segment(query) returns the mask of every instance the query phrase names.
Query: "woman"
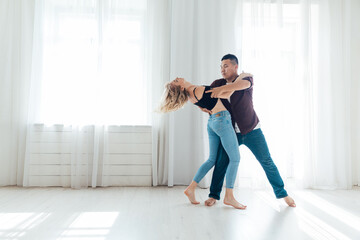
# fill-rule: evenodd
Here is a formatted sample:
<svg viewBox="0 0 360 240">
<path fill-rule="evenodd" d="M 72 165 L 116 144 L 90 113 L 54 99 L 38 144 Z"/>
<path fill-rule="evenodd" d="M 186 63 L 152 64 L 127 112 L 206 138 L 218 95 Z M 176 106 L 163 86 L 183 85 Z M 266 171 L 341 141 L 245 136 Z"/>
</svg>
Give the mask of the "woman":
<svg viewBox="0 0 360 240">
<path fill-rule="evenodd" d="M 206 174 L 215 164 L 217 154 L 219 145 L 221 143 L 229 157 L 230 162 L 226 174 L 226 191 L 224 200 L 224 204 L 233 206 L 238 209 L 244 209 L 247 207 L 237 202 L 233 194 L 233 189 L 239 163 L 240 157 L 237 139 L 235 132 L 233 128 L 230 114 L 221 102 L 220 98 L 228 99 L 232 95 L 233 91 L 224 93 L 216 98 L 211 98 L 211 87 L 207 86 L 197 86 L 190 83 L 181 78 L 177 78 L 166 85 L 166 89 L 164 95 L 164 99 L 160 108 L 160 112 L 168 112 L 180 109 L 188 100 L 199 107 L 208 109 L 212 113 L 209 118 L 207 127 L 209 138 L 210 152 L 209 159 L 200 166 L 191 184 L 188 186 L 184 192 L 192 204 L 199 204 L 195 197 L 195 190 L 197 185 Z M 250 74 L 242 73 L 236 80 L 251 76 Z"/>
</svg>

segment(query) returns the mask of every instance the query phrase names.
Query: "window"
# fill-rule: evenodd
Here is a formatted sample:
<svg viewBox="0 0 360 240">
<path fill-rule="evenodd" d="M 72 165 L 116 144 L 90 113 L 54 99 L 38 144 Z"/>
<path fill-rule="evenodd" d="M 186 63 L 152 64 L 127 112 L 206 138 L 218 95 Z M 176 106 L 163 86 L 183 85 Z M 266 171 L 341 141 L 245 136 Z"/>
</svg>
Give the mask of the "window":
<svg viewBox="0 0 360 240">
<path fill-rule="evenodd" d="M 146 10 L 146 1 L 142 0 L 126 1 L 68 1 L 52 0 L 43 2 L 41 13 L 41 28 L 39 32 L 42 43 L 42 53 L 41 76 L 42 80 L 40 122 L 51 124 L 105 124 L 128 125 L 143 125 L 149 123 L 147 111 L 147 93 L 144 78 L 144 26 Z"/>
</svg>

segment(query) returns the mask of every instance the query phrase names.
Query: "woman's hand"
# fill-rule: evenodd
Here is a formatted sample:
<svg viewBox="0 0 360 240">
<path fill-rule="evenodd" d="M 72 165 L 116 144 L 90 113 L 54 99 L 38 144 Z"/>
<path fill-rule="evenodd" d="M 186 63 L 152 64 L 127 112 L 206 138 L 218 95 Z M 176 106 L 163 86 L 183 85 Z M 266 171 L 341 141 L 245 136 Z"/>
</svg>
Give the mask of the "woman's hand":
<svg viewBox="0 0 360 240">
<path fill-rule="evenodd" d="M 206 91 L 205 93 L 211 93 L 211 98 L 220 98 L 220 97 L 223 93 L 223 89 L 221 87 L 217 87 Z"/>
<path fill-rule="evenodd" d="M 202 111 L 211 115 L 212 113 L 212 111 L 208 110 L 209 109 L 199 107 L 201 111 Z"/>
</svg>

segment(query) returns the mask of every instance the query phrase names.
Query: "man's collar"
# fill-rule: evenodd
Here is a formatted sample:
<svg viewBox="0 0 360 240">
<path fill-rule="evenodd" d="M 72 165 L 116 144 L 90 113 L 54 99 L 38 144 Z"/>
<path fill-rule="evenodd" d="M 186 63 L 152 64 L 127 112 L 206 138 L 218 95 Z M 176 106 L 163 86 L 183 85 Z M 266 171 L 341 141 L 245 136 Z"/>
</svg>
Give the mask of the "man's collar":
<svg viewBox="0 0 360 240">
<path fill-rule="evenodd" d="M 235 80 L 230 81 L 233 82 L 239 77 L 239 76 L 240 75 L 235 75 L 237 76 L 233 79 Z M 226 82 L 227 83 L 228 83 L 226 79 L 224 77 L 224 79 Z"/>
<path fill-rule="evenodd" d="M 232 82 L 234 82 L 239 76 L 238 74 Z"/>
</svg>

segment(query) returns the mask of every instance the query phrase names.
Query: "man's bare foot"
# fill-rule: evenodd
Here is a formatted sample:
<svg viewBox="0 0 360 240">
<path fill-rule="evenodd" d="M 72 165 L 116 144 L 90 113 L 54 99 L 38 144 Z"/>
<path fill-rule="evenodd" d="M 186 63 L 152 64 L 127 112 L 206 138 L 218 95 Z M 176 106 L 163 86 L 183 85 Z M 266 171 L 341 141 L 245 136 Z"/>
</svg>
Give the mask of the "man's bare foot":
<svg viewBox="0 0 360 240">
<path fill-rule="evenodd" d="M 185 189 L 184 193 L 188 198 L 191 203 L 194 204 L 198 204 L 201 202 L 196 201 L 195 194 L 195 189 L 194 189 L 189 186 Z"/>
<path fill-rule="evenodd" d="M 238 202 L 237 202 L 235 198 L 226 198 L 225 196 L 224 203 L 225 205 L 229 205 L 234 207 L 234 208 L 243 210 L 246 209 L 247 206 L 243 205 Z"/>
<path fill-rule="evenodd" d="M 296 207 L 295 201 L 289 196 L 288 196 L 284 198 L 285 202 L 289 205 L 288 206 L 292 207 Z"/>
<path fill-rule="evenodd" d="M 210 198 L 206 200 L 205 203 L 206 206 L 212 206 L 216 203 L 216 199 L 212 198 Z"/>
</svg>

